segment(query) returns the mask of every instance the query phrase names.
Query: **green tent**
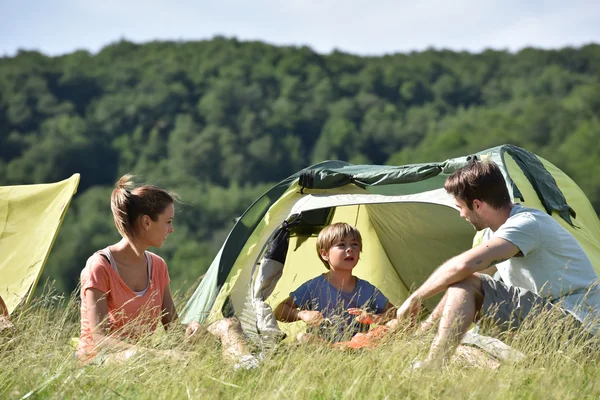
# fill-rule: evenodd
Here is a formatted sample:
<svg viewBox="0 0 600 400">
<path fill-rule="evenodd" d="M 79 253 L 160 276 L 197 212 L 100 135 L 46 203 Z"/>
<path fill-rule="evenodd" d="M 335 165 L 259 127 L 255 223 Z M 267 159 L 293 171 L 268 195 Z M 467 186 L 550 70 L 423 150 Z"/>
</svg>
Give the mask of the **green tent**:
<svg viewBox="0 0 600 400">
<path fill-rule="evenodd" d="M 239 317 L 247 334 L 268 335 L 283 329 L 288 335 L 300 329 L 301 323 L 277 325 L 270 310 L 302 283 L 326 271 L 316 254 L 316 236 L 322 227 L 333 222 L 343 221 L 357 226 L 363 237 L 363 252 L 354 274 L 376 285 L 395 304 L 401 303 L 413 288 L 421 284 L 437 266 L 449 258 L 473 246 L 475 233 L 471 225 L 460 217 L 453 200 L 442 187 L 447 176 L 464 165 L 473 157 L 492 160 L 502 168 L 512 199 L 525 205 L 543 210 L 552 215 L 577 238 L 596 268 L 600 272 L 600 221 L 586 196 L 569 177 L 549 162 L 521 148 L 511 145 L 502 145 L 476 154 L 438 162 L 400 166 L 354 165 L 339 161 L 327 161 L 302 170 L 279 183 L 254 202 L 237 221 L 195 292 L 182 312 L 182 322 L 187 323 L 193 320 L 202 322 L 235 315 Z M 435 297 L 424 304 L 430 309 L 438 301 Z"/>
</svg>

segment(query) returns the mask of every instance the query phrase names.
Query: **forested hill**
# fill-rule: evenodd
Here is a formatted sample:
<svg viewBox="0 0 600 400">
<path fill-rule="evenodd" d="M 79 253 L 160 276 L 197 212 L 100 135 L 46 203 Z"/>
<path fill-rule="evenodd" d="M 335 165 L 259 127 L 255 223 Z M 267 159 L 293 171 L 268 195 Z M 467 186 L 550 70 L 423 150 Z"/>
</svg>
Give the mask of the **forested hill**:
<svg viewBox="0 0 600 400">
<path fill-rule="evenodd" d="M 529 149 L 558 165 L 579 183 L 600 211 L 600 45 L 552 50 L 525 49 L 517 53 L 487 51 L 477 54 L 434 50 L 367 58 L 339 52 L 323 55 L 304 47 L 278 47 L 260 43 L 217 38 L 200 42 L 157 42 L 140 45 L 122 41 L 108 46 L 95 55 L 82 51 L 59 57 L 48 57 L 36 52 L 21 52 L 14 57 L 0 58 L 0 185 L 58 181 L 78 171 L 82 176 L 81 185 L 54 246 L 45 273 L 57 280 L 58 290 L 72 290 L 89 254 L 119 238 L 110 215 L 109 196 L 113 183 L 125 172 L 136 172 L 146 180 L 176 190 L 183 200 L 176 214 L 176 231 L 158 253 L 167 258 L 175 291 L 186 279 L 190 285 L 206 268 L 231 227 L 233 219 L 273 183 L 306 166 L 325 159 L 341 159 L 356 163 L 398 164 L 442 160 L 504 143 L 512 143 Z"/>
</svg>

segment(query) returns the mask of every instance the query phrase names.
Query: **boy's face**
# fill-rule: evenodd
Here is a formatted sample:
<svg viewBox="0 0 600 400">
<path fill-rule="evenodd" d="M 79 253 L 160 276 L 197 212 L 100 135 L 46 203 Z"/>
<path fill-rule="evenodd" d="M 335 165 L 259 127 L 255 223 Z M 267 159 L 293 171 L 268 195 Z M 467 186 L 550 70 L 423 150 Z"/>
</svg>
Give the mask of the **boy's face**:
<svg viewBox="0 0 600 400">
<path fill-rule="evenodd" d="M 360 253 L 360 243 L 351 235 L 349 235 L 340 241 L 334 243 L 328 251 L 322 250 L 320 252 L 322 258 L 329 263 L 330 269 L 335 271 L 338 270 L 351 270 L 358 264 Z"/>
</svg>

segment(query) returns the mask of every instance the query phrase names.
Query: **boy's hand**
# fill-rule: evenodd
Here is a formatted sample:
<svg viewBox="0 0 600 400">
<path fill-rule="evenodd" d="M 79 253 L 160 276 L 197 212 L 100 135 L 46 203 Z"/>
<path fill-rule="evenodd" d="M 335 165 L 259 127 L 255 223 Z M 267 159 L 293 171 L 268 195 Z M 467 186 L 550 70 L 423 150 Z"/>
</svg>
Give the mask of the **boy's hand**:
<svg viewBox="0 0 600 400">
<path fill-rule="evenodd" d="M 303 321 L 307 323 L 308 325 L 313 326 L 317 326 L 321 324 L 325 319 L 323 315 L 318 311 L 303 310 L 298 312 L 297 316 Z"/>
<path fill-rule="evenodd" d="M 376 315 L 363 310 L 359 308 L 350 308 L 346 311 L 352 315 L 356 315 L 356 321 L 357 321 L 362 324 L 374 324 L 379 323 L 380 318 Z"/>
</svg>

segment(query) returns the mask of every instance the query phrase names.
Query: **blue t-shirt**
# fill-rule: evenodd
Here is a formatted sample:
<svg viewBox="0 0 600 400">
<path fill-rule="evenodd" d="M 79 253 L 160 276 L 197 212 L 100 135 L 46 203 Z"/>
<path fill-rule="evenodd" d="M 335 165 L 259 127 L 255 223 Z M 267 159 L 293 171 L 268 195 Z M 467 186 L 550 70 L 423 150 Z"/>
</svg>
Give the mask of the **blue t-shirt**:
<svg viewBox="0 0 600 400">
<path fill-rule="evenodd" d="M 369 325 L 359 323 L 355 320 L 356 316 L 346 312 L 350 308 L 359 308 L 374 314 L 379 314 L 384 311 L 388 300 L 377 288 L 367 281 L 357 278 L 356 289 L 351 292 L 340 291 L 330 284 L 323 274 L 304 283 L 289 295 L 301 310 L 320 311 L 326 319 L 326 323 L 321 324 L 316 333 L 324 339 L 334 342 L 349 340 L 354 334 L 368 330 Z"/>
</svg>

